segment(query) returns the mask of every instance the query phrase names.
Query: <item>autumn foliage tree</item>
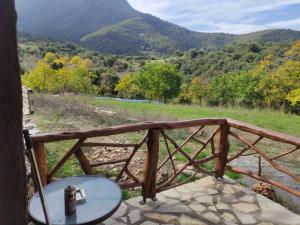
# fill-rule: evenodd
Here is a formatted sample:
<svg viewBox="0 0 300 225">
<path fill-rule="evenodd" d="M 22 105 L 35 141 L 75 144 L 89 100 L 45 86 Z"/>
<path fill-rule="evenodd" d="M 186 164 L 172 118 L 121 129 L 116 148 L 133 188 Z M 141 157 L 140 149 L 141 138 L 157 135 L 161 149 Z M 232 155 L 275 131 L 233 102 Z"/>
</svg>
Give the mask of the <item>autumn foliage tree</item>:
<svg viewBox="0 0 300 225">
<path fill-rule="evenodd" d="M 55 94 L 60 94 L 65 92 L 82 93 L 91 94 L 97 92 L 97 87 L 93 83 L 93 77 L 94 75 L 91 69 L 93 67 L 93 63 L 87 59 L 83 59 L 78 56 L 74 56 L 71 58 L 64 56 L 60 56 L 49 52 L 45 56 L 43 60 L 38 61 L 36 66 L 33 69 L 23 76 L 22 80 L 25 85 L 35 90 L 43 92 L 47 92 Z"/>
<path fill-rule="evenodd" d="M 130 74 L 125 74 L 116 86 L 115 89 L 116 91 L 124 97 L 130 99 L 130 98 L 134 98 L 140 93 L 140 89 L 136 83 L 135 80 L 134 75 L 129 73 Z"/>
</svg>

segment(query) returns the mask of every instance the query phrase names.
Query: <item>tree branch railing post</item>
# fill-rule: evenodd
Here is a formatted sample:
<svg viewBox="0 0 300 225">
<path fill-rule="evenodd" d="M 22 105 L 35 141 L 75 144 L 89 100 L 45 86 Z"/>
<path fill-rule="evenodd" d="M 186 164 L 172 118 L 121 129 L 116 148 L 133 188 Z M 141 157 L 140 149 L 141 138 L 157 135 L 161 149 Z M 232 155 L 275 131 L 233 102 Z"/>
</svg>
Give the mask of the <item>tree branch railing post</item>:
<svg viewBox="0 0 300 225">
<path fill-rule="evenodd" d="M 84 153 L 83 153 L 81 148 L 80 148 L 74 153 L 78 160 L 82 169 L 86 175 L 92 175 L 93 173 L 93 171 L 88 159 L 86 157 Z"/>
<path fill-rule="evenodd" d="M 216 160 L 215 169 L 215 177 L 218 179 L 223 178 L 225 171 L 227 160 L 230 145 L 229 144 L 229 138 L 228 140 L 230 127 L 227 123 L 224 124 L 220 125 L 220 130 L 217 137 L 218 137 L 217 146 L 217 152 L 218 156 Z"/>
<path fill-rule="evenodd" d="M 48 183 L 48 163 L 46 150 L 44 144 L 41 142 L 34 142 L 33 145 L 35 155 L 41 179 L 41 182 L 43 186 L 47 185 Z"/>
<path fill-rule="evenodd" d="M 148 133 L 147 146 L 147 156 L 145 160 L 144 167 L 144 174 L 143 195 L 143 202 L 141 203 L 145 203 L 147 198 L 152 198 L 150 199 L 155 200 L 156 196 L 156 185 L 157 167 L 158 163 L 159 147 L 159 141 L 161 130 L 162 129 L 149 129 Z"/>
</svg>

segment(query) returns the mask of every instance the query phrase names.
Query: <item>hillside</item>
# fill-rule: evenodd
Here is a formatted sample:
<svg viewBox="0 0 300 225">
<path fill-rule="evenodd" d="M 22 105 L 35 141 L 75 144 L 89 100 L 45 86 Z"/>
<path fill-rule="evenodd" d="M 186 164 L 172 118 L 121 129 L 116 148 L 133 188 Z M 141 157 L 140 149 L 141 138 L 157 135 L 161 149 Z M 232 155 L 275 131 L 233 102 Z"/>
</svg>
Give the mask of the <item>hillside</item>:
<svg viewBox="0 0 300 225">
<path fill-rule="evenodd" d="M 126 1 L 122 0 L 63 0 L 65 1 L 57 0 L 46 1 L 36 0 L 16 0 L 16 4 L 18 15 L 18 30 L 25 31 L 34 34 L 49 37 L 56 40 L 71 41 L 77 42 L 81 37 L 97 30 L 98 29 L 111 25 L 133 17 L 139 15 L 140 13 L 132 8 Z"/>
<path fill-rule="evenodd" d="M 295 31 L 288 29 L 270 29 L 268 30 L 260 31 L 242 35 L 237 35 L 236 37 L 237 41 L 242 42 L 250 42 L 248 41 L 257 42 L 281 42 L 286 43 L 294 41 L 300 39 L 300 33 L 299 31 Z"/>
<path fill-rule="evenodd" d="M 158 18 L 151 15 L 139 12 L 130 6 L 126 0 L 66 0 L 62 1 L 58 0 L 47 1 L 33 0 L 16 0 L 18 15 L 19 19 L 18 26 L 18 30 L 47 37 L 56 40 L 73 42 L 93 50 L 105 53 L 123 54 L 130 55 L 137 55 L 153 53 L 166 54 L 172 53 L 178 50 L 185 51 L 194 48 L 211 50 L 212 49 L 219 49 L 231 43 L 250 42 L 290 42 L 300 39 L 300 32 L 296 31 L 280 29 L 281 30 L 268 30 L 242 35 L 236 35 L 220 33 L 206 33 L 194 32 Z"/>
<path fill-rule="evenodd" d="M 226 34 L 209 34 L 193 32 L 181 27 L 159 19 L 158 18 L 148 14 L 143 14 L 136 17 L 126 20 L 114 25 L 100 29 L 95 32 L 85 36 L 81 40 L 82 44 L 87 47 L 103 52 L 110 52 L 120 54 L 124 54 L 128 53 L 135 54 L 141 51 L 150 51 L 164 53 L 169 53 L 178 50 L 187 50 L 193 48 L 219 48 L 230 42 L 234 39 L 234 35 Z"/>
</svg>

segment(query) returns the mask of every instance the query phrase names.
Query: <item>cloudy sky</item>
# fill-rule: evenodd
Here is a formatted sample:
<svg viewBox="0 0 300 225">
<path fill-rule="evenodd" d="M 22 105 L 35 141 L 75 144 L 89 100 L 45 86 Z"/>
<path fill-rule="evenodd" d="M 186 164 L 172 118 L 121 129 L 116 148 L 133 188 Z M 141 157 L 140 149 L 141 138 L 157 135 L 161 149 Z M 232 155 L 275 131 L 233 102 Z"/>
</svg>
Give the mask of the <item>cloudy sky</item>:
<svg viewBox="0 0 300 225">
<path fill-rule="evenodd" d="M 129 3 L 136 9 L 143 12 L 150 13 L 163 19 L 175 23 L 192 30 L 204 32 L 220 32 L 240 34 L 271 28 L 288 28 L 296 30 L 300 30 L 300 0 L 128 0 Z"/>
</svg>

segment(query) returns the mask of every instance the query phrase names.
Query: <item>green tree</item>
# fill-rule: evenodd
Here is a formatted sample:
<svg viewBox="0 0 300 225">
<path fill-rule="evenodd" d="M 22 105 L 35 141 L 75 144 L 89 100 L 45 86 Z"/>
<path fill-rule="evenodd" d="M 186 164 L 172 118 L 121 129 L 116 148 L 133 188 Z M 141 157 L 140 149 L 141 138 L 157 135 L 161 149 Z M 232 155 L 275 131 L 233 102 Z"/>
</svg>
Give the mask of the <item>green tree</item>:
<svg viewBox="0 0 300 225">
<path fill-rule="evenodd" d="M 162 100 L 166 103 L 168 99 L 175 97 L 179 94 L 182 79 L 182 75 L 176 70 L 176 65 L 163 62 L 159 61 L 153 61 L 145 64 L 144 69 L 137 74 L 135 79 L 139 87 L 139 89 L 143 91 L 145 97 L 152 100 Z"/>
<path fill-rule="evenodd" d="M 220 75 L 214 78 L 210 84 L 209 87 L 208 99 L 210 104 L 215 105 L 220 105 L 235 104 L 236 94 L 235 80 L 236 78 L 234 73 L 229 73 L 231 74 L 226 74 Z"/>
<path fill-rule="evenodd" d="M 200 76 L 194 78 L 193 79 L 189 88 L 189 92 L 191 93 L 191 97 L 192 97 L 194 101 L 199 102 L 201 104 L 203 99 L 207 94 L 208 89 L 208 85 L 204 78 Z"/>
</svg>

